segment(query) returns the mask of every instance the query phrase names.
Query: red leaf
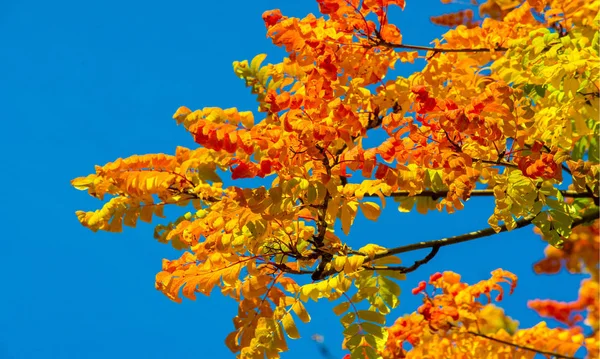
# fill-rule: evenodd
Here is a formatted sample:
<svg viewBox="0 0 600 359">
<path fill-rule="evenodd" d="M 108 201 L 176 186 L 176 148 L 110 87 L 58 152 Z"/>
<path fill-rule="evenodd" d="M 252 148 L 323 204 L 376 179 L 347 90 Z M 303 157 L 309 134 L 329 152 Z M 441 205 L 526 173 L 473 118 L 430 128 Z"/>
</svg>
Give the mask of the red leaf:
<svg viewBox="0 0 600 359">
<path fill-rule="evenodd" d="M 262 16 L 263 20 L 264 21 L 267 28 L 268 28 L 274 25 L 283 17 L 281 11 L 278 9 L 273 10 L 265 11 Z"/>
<path fill-rule="evenodd" d="M 375 174 L 375 178 L 378 179 L 382 179 L 386 176 L 389 169 L 391 169 L 387 166 L 383 164 L 379 164 L 378 168 Z"/>
<path fill-rule="evenodd" d="M 339 9 L 339 5 L 336 0 L 317 0 L 319 5 L 319 11 L 323 14 L 325 15 L 334 13 Z"/>
<path fill-rule="evenodd" d="M 251 178 L 255 177 L 257 173 L 257 169 L 255 165 L 243 162 L 241 162 L 234 168 L 232 168 L 232 179 L 245 178 Z"/>
</svg>

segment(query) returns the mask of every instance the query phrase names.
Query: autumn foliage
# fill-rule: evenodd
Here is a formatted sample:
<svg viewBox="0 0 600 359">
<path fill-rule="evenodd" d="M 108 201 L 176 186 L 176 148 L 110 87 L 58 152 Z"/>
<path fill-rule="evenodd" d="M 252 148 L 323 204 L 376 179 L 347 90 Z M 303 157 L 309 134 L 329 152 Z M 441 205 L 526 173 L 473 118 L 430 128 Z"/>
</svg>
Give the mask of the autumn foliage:
<svg viewBox="0 0 600 359">
<path fill-rule="evenodd" d="M 343 345 L 355 358 L 532 358 L 538 354 L 569 359 L 582 352 L 597 358 L 599 339 L 598 272 L 598 156 L 600 79 L 599 58 L 600 1 L 504 0 L 474 1 L 458 12 L 432 17 L 433 23 L 451 27 L 432 47 L 404 44 L 401 29 L 390 22 L 389 9 L 406 7 L 403 0 L 317 0 L 321 16 L 287 17 L 278 10 L 265 11 L 263 18 L 269 39 L 288 53 L 281 63 L 264 64 L 265 54 L 233 63 L 233 70 L 257 98 L 257 112 L 207 107 L 195 110 L 182 106 L 172 116 L 199 144 L 193 149 L 178 147 L 173 155 L 155 154 L 127 157 L 95 168 L 95 173 L 72 180 L 73 186 L 105 202 L 99 211 L 77 211 L 78 220 L 89 229 L 114 232 L 163 217 L 164 206 L 180 206 L 183 215 L 155 226 L 154 238 L 184 251 L 180 258 L 163 260 L 161 271 L 156 276 L 156 288 L 175 302 L 218 291 L 238 302 L 238 313 L 225 343 L 240 358 L 276 358 L 287 349 L 286 338 L 300 338 L 296 323 L 312 320 L 304 304 L 310 299 L 335 301 L 345 339 Z M 446 246 L 532 225 L 548 245 L 544 258 L 533 266 L 537 274 L 553 274 L 562 270 L 589 274 L 573 303 L 533 298 L 529 305 L 542 316 L 565 324 L 555 328 L 545 322 L 522 329 L 496 305 L 517 287 L 517 276 L 500 268 L 476 284 L 465 284 L 456 272 L 435 273 L 411 292 L 423 298 L 423 304 L 393 322 L 385 317 L 399 305 L 400 280 L 433 259 Z M 462 235 L 390 248 L 366 241 L 361 248 L 351 248 L 343 239 L 350 232 L 358 212 L 375 222 L 385 206 L 394 201 L 401 212 L 456 211 L 468 206 L 473 197 L 490 197 L 489 227 Z M 429 254 L 412 265 L 400 266 L 400 254 L 428 248 Z M 405 78 L 391 73 L 406 62 L 423 64 L 422 69 Z M 249 189 L 235 184 L 238 179 L 261 178 L 264 185 Z M 377 130 L 379 144 L 365 147 L 363 140 Z"/>
</svg>

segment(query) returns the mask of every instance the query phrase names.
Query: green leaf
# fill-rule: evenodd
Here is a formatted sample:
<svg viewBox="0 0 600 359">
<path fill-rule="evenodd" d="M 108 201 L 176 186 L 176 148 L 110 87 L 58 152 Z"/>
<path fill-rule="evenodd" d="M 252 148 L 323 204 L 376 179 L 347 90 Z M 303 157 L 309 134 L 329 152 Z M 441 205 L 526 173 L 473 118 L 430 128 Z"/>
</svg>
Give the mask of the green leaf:
<svg viewBox="0 0 600 359">
<path fill-rule="evenodd" d="M 314 204 L 317 198 L 317 190 L 314 185 L 310 185 L 308 188 L 307 195 L 308 204 Z"/>
<path fill-rule="evenodd" d="M 562 249 L 564 245 L 564 241 L 557 231 L 553 230 L 552 231 L 551 230 L 546 238 L 548 243 L 556 248 L 561 249 Z"/>
<path fill-rule="evenodd" d="M 386 304 L 380 294 L 377 294 L 379 295 L 373 297 L 369 300 L 372 305 L 369 309 L 369 310 L 373 310 L 377 309 L 381 314 L 386 315 L 390 313 L 390 309 Z"/>
<path fill-rule="evenodd" d="M 380 313 L 374 311 L 364 310 L 359 310 L 358 313 L 358 317 L 363 320 L 373 322 L 380 323 L 378 324 L 385 325 L 386 317 Z"/>
<path fill-rule="evenodd" d="M 401 289 L 397 283 L 385 277 L 381 276 L 379 279 L 380 290 L 383 289 L 390 292 L 393 296 L 399 297 L 401 293 Z"/>
<path fill-rule="evenodd" d="M 371 335 L 367 335 L 363 337 L 365 338 L 364 339 L 371 347 L 376 348 L 378 347 L 378 341 L 376 337 Z"/>
<path fill-rule="evenodd" d="M 367 343 L 373 348 L 377 350 L 383 351 L 387 343 L 386 344 L 387 340 L 383 340 L 374 336 L 370 335 L 365 335 L 364 338 Z"/>
<path fill-rule="evenodd" d="M 360 346 L 355 349 L 355 350 L 351 352 L 350 358 L 353 359 L 377 359 L 381 358 L 373 348 L 366 346 Z"/>
<path fill-rule="evenodd" d="M 369 322 L 362 322 L 361 325 L 363 331 L 376 337 L 381 339 L 385 339 L 387 336 L 387 330 L 383 327 L 374 324 Z"/>
<path fill-rule="evenodd" d="M 349 312 L 341 318 L 340 321 L 345 328 L 352 324 L 355 320 L 356 318 L 356 314 L 353 312 Z"/>
<path fill-rule="evenodd" d="M 363 337 L 363 335 L 357 334 L 353 336 L 346 340 L 345 344 L 347 348 L 351 351 L 351 353 L 356 349 L 361 342 Z"/>
<path fill-rule="evenodd" d="M 359 333 L 360 329 L 360 326 L 356 323 L 354 323 L 346 328 L 343 332 L 344 336 L 349 337 L 354 336 L 354 335 Z"/>
<path fill-rule="evenodd" d="M 600 153 L 599 142 L 597 136 L 593 136 L 590 138 L 588 154 L 589 160 L 589 161 L 593 163 L 597 163 L 600 162 L 600 158 L 599 151 Z"/>
<path fill-rule="evenodd" d="M 398 271 L 392 270 L 377 270 L 378 273 L 382 276 L 394 278 L 398 280 L 405 280 L 406 278 L 406 274 L 403 273 Z"/>
<path fill-rule="evenodd" d="M 201 164 L 196 167 L 196 172 L 199 178 L 203 180 L 203 181 L 222 182 L 222 179 L 216 174 L 214 166 L 211 164 Z"/>
<path fill-rule="evenodd" d="M 388 306 L 392 308 L 396 308 L 400 303 L 398 297 L 393 295 L 389 292 L 382 290 L 379 294 L 383 300 Z"/>
<path fill-rule="evenodd" d="M 562 226 L 566 226 L 570 228 L 573 222 L 573 220 L 570 216 L 563 212 L 558 210 L 550 210 L 550 215 L 552 216 L 553 220 L 557 222 Z M 556 222 L 555 225 L 556 227 Z"/>
<path fill-rule="evenodd" d="M 554 222 L 550 221 L 548 217 L 548 212 L 544 211 L 539 213 L 532 222 L 535 225 L 540 229 L 543 235 L 543 239 L 553 246 L 559 249 L 563 247 L 564 243 L 563 239 L 559 234 L 554 227 Z"/>
</svg>

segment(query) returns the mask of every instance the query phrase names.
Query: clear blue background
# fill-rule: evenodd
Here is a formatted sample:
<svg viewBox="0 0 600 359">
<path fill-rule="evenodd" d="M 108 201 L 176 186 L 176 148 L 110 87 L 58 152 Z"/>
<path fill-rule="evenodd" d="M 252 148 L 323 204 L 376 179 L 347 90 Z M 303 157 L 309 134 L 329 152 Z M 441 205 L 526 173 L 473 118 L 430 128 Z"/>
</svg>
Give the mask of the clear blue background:
<svg viewBox="0 0 600 359">
<path fill-rule="evenodd" d="M 306 0 L 204 1 L 156 2 L 142 1 L 18 1 L 0 1 L 0 98 L 2 121 L 1 142 L 3 157 L 1 181 L 3 231 L 0 246 L 2 273 L 0 304 L 0 358 L 224 358 L 233 357 L 222 342 L 233 327 L 230 319 L 236 314 L 236 303 L 217 294 L 176 305 L 154 289 L 154 276 L 160 269 L 162 258 L 178 258 L 178 254 L 167 245 L 158 244 L 153 238 L 150 224 L 118 234 L 93 233 L 78 224 L 74 210 L 95 210 L 101 203 L 70 187 L 69 180 L 92 172 L 94 164 L 103 164 L 122 156 L 158 152 L 173 153 L 177 145 L 194 146 L 189 135 L 170 118 L 181 104 L 194 109 L 208 106 L 237 107 L 243 110 L 256 110 L 256 104 L 241 80 L 233 75 L 231 63 L 265 52 L 269 54 L 267 61 L 279 61 L 284 53 L 268 41 L 260 14 L 267 9 L 280 8 L 287 15 L 302 16 L 317 11 L 316 2 Z M 532 263 L 541 257 L 545 244 L 528 229 L 442 249 L 432 262 L 411 274 L 403 285 L 402 304 L 391 319 L 416 309 L 420 300 L 410 294 L 410 289 L 436 271 L 453 269 L 470 282 L 488 278 L 491 270 L 502 267 L 518 274 L 520 281 L 515 294 L 503 301 L 508 314 L 520 320 L 523 326 L 531 326 L 540 319 L 526 307 L 526 301 L 535 298 L 575 299 L 580 278 L 564 274 L 556 276 L 533 276 Z M 399 213 L 391 204 L 377 224 L 360 218 L 350 234 L 352 243 L 378 242 L 392 246 L 453 235 L 485 227 L 493 205 L 490 199 L 471 199 L 463 211 L 451 216 L 437 212 L 426 215 Z M 290 342 L 290 350 L 283 358 L 319 357 L 318 347 L 310 338 L 313 333 L 321 333 L 334 357 L 342 358 L 340 325 L 327 303 L 309 306 L 314 322 L 299 327 L 304 338 Z M 405 43 L 426 45 L 445 30 L 430 24 L 427 17 L 451 10 L 436 1 L 409 0 L 405 13 L 395 12 L 393 20 L 402 30 Z M 398 69 L 405 75 L 419 67 L 404 65 Z M 403 257 L 406 263 L 425 254 Z"/>
</svg>

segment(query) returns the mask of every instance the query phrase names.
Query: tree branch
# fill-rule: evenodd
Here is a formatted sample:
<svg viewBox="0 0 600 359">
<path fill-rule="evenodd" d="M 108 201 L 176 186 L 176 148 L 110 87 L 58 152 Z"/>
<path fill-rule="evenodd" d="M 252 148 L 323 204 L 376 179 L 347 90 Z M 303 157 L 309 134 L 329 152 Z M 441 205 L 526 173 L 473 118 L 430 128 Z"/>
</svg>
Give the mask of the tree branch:
<svg viewBox="0 0 600 359">
<path fill-rule="evenodd" d="M 460 243 L 485 237 L 508 231 L 506 225 L 502 225 L 499 232 L 497 232 L 491 228 L 487 228 L 472 232 L 456 236 L 435 240 L 415 243 L 388 249 L 384 252 L 376 254 L 373 258 L 365 261 L 368 262 L 389 256 L 408 252 L 426 248 L 440 247 Z M 595 207 L 583 215 L 572 223 L 571 228 L 573 228 L 581 224 L 597 219 L 600 214 L 600 207 Z M 531 217 L 519 220 L 517 220 L 515 229 L 522 228 L 531 224 L 535 217 Z"/>
<path fill-rule="evenodd" d="M 592 189 L 586 184 L 585 186 L 588 194 L 590 195 L 589 197 L 593 199 L 594 203 L 596 206 L 600 205 L 600 198 L 596 197 Z M 561 166 L 562 170 L 572 177 L 573 176 L 572 172 L 569 167 L 565 164 L 563 163 Z M 543 147 L 550 152 L 552 152 L 550 148 L 546 146 Z"/>
<path fill-rule="evenodd" d="M 326 266 L 333 259 L 333 255 L 322 250 L 321 248 L 323 244 L 327 229 L 327 223 L 326 218 L 328 205 L 331 198 L 331 195 L 328 189 L 325 190 L 325 196 L 322 205 L 318 214 L 317 226 L 318 232 L 313 238 L 315 249 L 321 256 L 321 260 L 314 271 L 311 275 L 312 281 L 323 279 Z M 319 146 L 315 146 L 319 150 L 323 157 L 322 162 L 327 172 L 328 177 L 331 178 L 332 171 L 331 170 L 332 166 L 327 155 L 326 149 Z"/>
<path fill-rule="evenodd" d="M 377 46 L 383 46 L 388 48 L 403 49 L 408 50 L 427 51 L 431 51 L 435 53 L 446 52 L 460 52 L 469 53 L 486 52 L 488 53 L 494 51 L 503 52 L 508 50 L 508 48 L 502 47 L 497 47 L 492 49 L 488 48 L 466 48 L 462 49 L 452 48 L 441 48 L 421 46 L 401 44 L 396 44 L 388 42 L 382 39 L 378 39 L 380 40 L 376 42 Z"/>
<path fill-rule="evenodd" d="M 500 339 L 496 338 L 483 334 L 472 331 L 467 331 L 467 333 L 472 335 L 496 342 L 516 348 L 527 351 L 535 352 L 536 353 L 549 356 L 553 358 L 570 359 L 578 359 L 578 358 L 570 356 L 558 354 L 558 353 L 542 350 L 530 347 L 524 346 Z M 452 326 L 456 328 L 453 324 Z"/>
<path fill-rule="evenodd" d="M 477 49 L 445 49 L 435 48 L 420 46 L 408 45 L 394 44 L 387 41 L 381 36 L 380 30 L 374 29 L 375 37 L 374 39 L 370 34 L 366 34 L 363 32 L 358 32 L 366 37 L 368 41 L 377 46 L 383 46 L 391 48 L 405 49 L 412 50 L 418 50 L 440 52 L 490 52 L 492 49 L 475 48 Z M 348 1 L 346 1 L 347 4 L 354 8 L 355 12 L 361 16 L 366 25 L 367 21 L 358 8 L 354 5 Z M 506 51 L 509 49 L 497 46 L 493 51 Z"/>
<path fill-rule="evenodd" d="M 500 160 L 495 161 L 491 160 L 477 159 L 473 158 L 473 161 L 479 161 L 486 164 L 489 164 L 497 166 L 502 166 L 507 167 L 514 168 L 518 169 L 519 168 L 517 164 L 512 163 Z"/>
<path fill-rule="evenodd" d="M 439 250 L 441 246 L 433 246 L 431 252 L 427 256 L 420 260 L 415 261 L 414 264 L 409 267 L 395 266 L 378 266 L 364 267 L 365 269 L 370 270 L 386 270 L 397 271 L 401 273 L 409 273 L 414 271 L 420 267 L 420 266 L 425 264 L 435 257 Z"/>
<path fill-rule="evenodd" d="M 270 265 L 274 267 L 282 272 L 293 274 L 309 274 L 313 273 L 312 271 L 304 270 L 297 270 L 290 268 L 284 263 L 267 262 L 266 265 Z"/>
<path fill-rule="evenodd" d="M 462 49 L 452 48 L 442 48 L 422 46 L 411 45 L 403 44 L 395 44 L 387 41 L 382 38 L 379 32 L 376 31 L 376 38 L 369 38 L 373 45 L 396 49 L 410 50 L 423 51 L 430 51 L 436 53 L 441 53 L 443 52 L 448 53 L 452 52 L 455 53 L 459 52 L 464 53 L 480 53 L 485 52 L 489 53 L 494 51 L 501 52 L 507 51 L 509 49 L 504 47 L 498 46 L 494 48 L 466 48 Z"/>
<path fill-rule="evenodd" d="M 448 190 L 440 191 L 425 190 L 417 194 L 411 196 L 410 191 L 400 191 L 392 192 L 388 197 L 398 198 L 407 197 L 430 197 L 435 200 L 444 197 L 446 197 L 449 191 Z M 571 190 L 559 190 L 563 197 L 570 198 L 592 198 L 594 194 L 587 193 L 583 193 Z M 474 190 L 470 193 L 470 197 L 492 197 L 494 194 L 493 189 L 483 189 L 481 190 Z M 365 194 L 364 197 L 378 197 L 378 195 L 374 194 Z"/>
</svg>

